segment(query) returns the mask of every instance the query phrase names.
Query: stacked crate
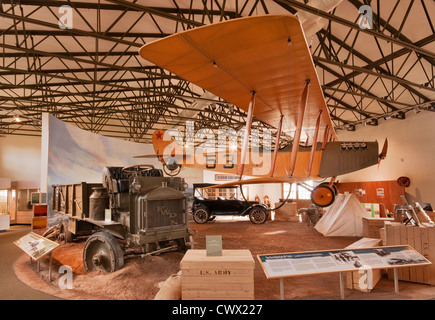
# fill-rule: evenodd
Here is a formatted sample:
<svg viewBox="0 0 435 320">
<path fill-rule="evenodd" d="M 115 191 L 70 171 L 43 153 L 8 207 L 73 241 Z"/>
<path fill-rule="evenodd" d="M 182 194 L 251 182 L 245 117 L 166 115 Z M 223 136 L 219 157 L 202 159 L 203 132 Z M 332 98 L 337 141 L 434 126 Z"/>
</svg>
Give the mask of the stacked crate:
<svg viewBox="0 0 435 320">
<path fill-rule="evenodd" d="M 188 250 L 180 263 L 182 274 L 182 300 L 207 300 L 211 299 L 226 300 L 254 300 L 254 273 L 255 263 L 250 250 L 223 250 L 221 256 L 206 256 L 206 250 Z"/>
<path fill-rule="evenodd" d="M 276 203 L 275 206 L 276 207 L 280 206 L 279 208 L 275 210 L 274 220 L 277 221 L 284 221 L 299 222 L 299 217 L 297 209 L 297 204 L 296 202 L 292 202 L 288 203 L 288 202 L 281 206 L 280 205 L 282 204 Z"/>
<path fill-rule="evenodd" d="M 395 218 L 368 218 L 364 217 L 362 218 L 363 226 L 363 237 L 370 238 L 381 238 L 380 228 L 381 230 L 384 226 L 385 222 L 388 221 L 393 222 Z"/>
<path fill-rule="evenodd" d="M 432 265 L 403 268 L 398 268 L 398 276 L 399 280 L 435 285 L 435 227 L 414 226 L 410 225 L 405 226 L 404 224 L 396 222 L 385 222 L 385 235 L 386 245 L 395 245 L 404 244 L 409 245 L 433 263 Z M 389 270 L 389 278 L 393 279 L 393 274 L 391 270 Z"/>
<path fill-rule="evenodd" d="M 382 276 L 382 269 L 376 269 L 368 273 L 367 271 L 361 272 L 360 270 L 346 273 L 346 287 L 350 289 L 357 290 L 364 292 L 370 292 L 379 281 Z M 350 249 L 370 248 L 380 246 L 382 241 L 383 240 L 375 238 L 362 238 L 356 242 L 346 247 L 346 249 Z M 372 283 L 372 287 L 368 286 L 368 282 Z M 361 284 L 367 284 L 362 286 Z M 365 278 L 362 280 L 360 279 Z M 371 279 L 368 278 L 371 277 Z"/>
</svg>

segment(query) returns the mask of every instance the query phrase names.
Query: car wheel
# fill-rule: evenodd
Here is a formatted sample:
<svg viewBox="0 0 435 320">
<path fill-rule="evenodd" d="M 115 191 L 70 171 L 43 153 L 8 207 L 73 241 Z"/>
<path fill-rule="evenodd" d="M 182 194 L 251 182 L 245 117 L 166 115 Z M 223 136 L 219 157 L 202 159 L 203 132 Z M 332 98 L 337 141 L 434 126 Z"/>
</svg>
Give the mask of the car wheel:
<svg viewBox="0 0 435 320">
<path fill-rule="evenodd" d="M 193 213 L 193 219 L 196 223 L 200 224 L 204 224 L 205 223 L 209 220 L 209 213 L 206 207 L 201 206 L 197 208 L 196 208 Z"/>
<path fill-rule="evenodd" d="M 249 214 L 249 217 L 252 223 L 257 224 L 262 224 L 266 222 L 268 215 L 267 210 L 263 208 L 259 207 L 256 207 L 252 208 Z"/>
</svg>

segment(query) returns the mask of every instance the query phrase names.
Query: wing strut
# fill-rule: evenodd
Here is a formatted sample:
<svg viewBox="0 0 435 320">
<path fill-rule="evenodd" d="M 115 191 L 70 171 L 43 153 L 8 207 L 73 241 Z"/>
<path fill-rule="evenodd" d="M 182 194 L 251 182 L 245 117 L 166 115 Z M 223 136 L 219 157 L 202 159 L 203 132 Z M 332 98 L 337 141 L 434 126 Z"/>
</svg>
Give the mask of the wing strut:
<svg viewBox="0 0 435 320">
<path fill-rule="evenodd" d="M 270 177 L 273 177 L 275 166 L 277 158 L 277 154 L 279 149 L 280 138 L 281 136 L 283 119 L 283 115 L 281 115 L 276 136 L 274 153 L 273 158 L 273 160 L 271 166 Z"/>
<path fill-rule="evenodd" d="M 321 119 L 322 113 L 324 111 L 320 110 L 316 123 L 315 131 L 313 139 L 311 151 L 309 164 L 308 171 L 308 176 L 310 176 L 314 159 L 314 157 L 317 146 L 318 137 Z"/>
<path fill-rule="evenodd" d="M 329 131 L 330 129 L 328 124 L 325 128 L 323 140 L 322 149 L 323 150 L 325 149 L 327 142 L 328 144 Z"/>
<path fill-rule="evenodd" d="M 310 80 L 308 79 L 305 86 L 302 97 L 300 107 L 295 134 L 293 141 L 292 152 L 291 154 L 290 165 L 289 177 L 292 177 L 294 173 L 296 165 L 296 160 L 298 152 L 300 137 L 301 134 L 304 115 L 308 102 L 309 90 Z"/>
<path fill-rule="evenodd" d="M 250 133 L 253 116 L 255 105 L 255 99 L 256 93 L 257 92 L 253 91 L 249 105 L 247 118 L 245 130 L 241 156 L 241 162 L 239 168 L 239 179 L 241 179 L 243 175 L 244 170 L 244 166 L 246 162 L 246 155 L 248 150 L 249 140 Z"/>
</svg>

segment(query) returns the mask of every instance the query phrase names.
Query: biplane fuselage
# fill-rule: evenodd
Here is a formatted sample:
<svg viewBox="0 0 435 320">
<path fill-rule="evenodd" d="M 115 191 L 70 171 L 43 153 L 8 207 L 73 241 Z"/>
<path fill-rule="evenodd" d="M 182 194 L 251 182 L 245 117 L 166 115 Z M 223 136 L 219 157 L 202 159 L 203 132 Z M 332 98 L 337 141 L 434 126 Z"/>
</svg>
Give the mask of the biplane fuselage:
<svg viewBox="0 0 435 320">
<path fill-rule="evenodd" d="M 378 142 L 349 142 L 331 141 L 329 142 L 318 142 L 315 147 L 311 146 L 298 146 L 296 162 L 293 177 L 301 177 L 297 180 L 322 180 L 329 177 L 334 177 L 361 169 L 378 163 Z M 235 175 L 239 175 L 242 161 L 242 154 L 239 148 L 235 148 L 233 144 L 216 145 L 212 148 L 199 147 L 195 148 L 191 146 L 178 144 L 169 133 L 162 130 L 156 130 L 153 134 L 152 141 L 155 153 L 163 165 L 176 164 L 182 167 L 188 167 L 206 170 L 210 170 Z M 277 151 L 275 167 L 272 167 L 274 154 L 273 150 L 250 149 L 245 160 L 244 175 L 254 177 L 270 178 L 275 177 L 289 177 L 289 165 L 291 161 L 293 147 L 289 145 Z"/>
</svg>

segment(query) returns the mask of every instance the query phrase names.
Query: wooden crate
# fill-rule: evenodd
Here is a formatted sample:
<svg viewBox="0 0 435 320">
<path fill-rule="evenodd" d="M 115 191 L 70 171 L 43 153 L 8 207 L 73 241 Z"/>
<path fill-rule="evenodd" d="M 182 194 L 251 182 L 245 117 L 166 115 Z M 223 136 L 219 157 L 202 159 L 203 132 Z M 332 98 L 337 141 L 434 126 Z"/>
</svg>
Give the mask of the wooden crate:
<svg viewBox="0 0 435 320">
<path fill-rule="evenodd" d="M 206 250 L 188 250 L 180 263 L 182 274 L 181 280 L 182 286 L 182 300 L 212 300 L 216 299 L 223 300 L 254 300 L 254 273 L 255 263 L 250 250 L 222 250 L 222 256 L 206 256 Z"/>
<path fill-rule="evenodd" d="M 286 221 L 299 222 L 299 218 L 297 210 L 297 204 L 294 202 L 289 202 L 291 203 L 286 203 L 279 208 L 279 209 L 275 210 L 274 220 L 277 221 Z M 277 207 L 282 204 L 276 202 L 275 207 Z"/>
<path fill-rule="evenodd" d="M 435 227 L 418 227 L 410 225 L 405 226 L 404 224 L 397 222 L 385 222 L 385 231 L 386 245 L 408 244 L 434 264 L 427 266 L 400 268 L 398 270 L 398 276 L 399 280 L 435 285 Z M 393 272 L 389 270 L 388 275 L 390 279 L 393 279 Z"/>
<path fill-rule="evenodd" d="M 371 274 L 367 272 L 363 272 L 363 273 L 359 271 L 349 272 L 346 273 L 346 287 L 350 289 L 357 290 L 364 292 L 370 292 L 381 278 L 382 276 L 382 269 L 372 270 Z M 346 249 L 366 248 L 375 247 L 380 245 L 382 241 L 381 239 L 373 238 L 363 238 L 346 247 Z M 370 288 L 366 285 L 361 286 L 360 283 L 362 277 L 364 277 L 364 284 L 367 284 L 368 281 L 370 281 L 369 276 L 371 276 L 371 281 L 372 287 Z"/>
<path fill-rule="evenodd" d="M 394 218 L 367 218 L 363 217 L 362 219 L 363 227 L 363 237 L 370 238 L 376 238 L 380 239 L 381 238 L 380 229 L 383 228 L 386 221 L 394 221 Z"/>
</svg>

